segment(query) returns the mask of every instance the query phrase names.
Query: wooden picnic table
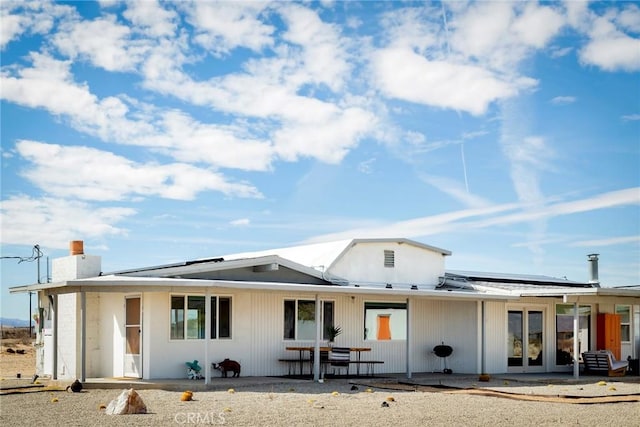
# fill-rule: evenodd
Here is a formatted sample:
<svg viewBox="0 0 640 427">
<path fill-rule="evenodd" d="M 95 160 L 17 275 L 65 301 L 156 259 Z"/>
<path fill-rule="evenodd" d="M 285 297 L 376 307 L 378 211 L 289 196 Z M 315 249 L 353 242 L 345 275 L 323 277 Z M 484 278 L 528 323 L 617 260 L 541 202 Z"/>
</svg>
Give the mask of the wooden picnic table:
<svg viewBox="0 0 640 427">
<path fill-rule="evenodd" d="M 303 366 L 305 361 L 311 358 L 305 358 L 305 352 L 311 352 L 315 351 L 315 346 L 287 346 L 285 350 L 292 351 L 299 351 L 299 360 L 300 375 L 303 376 Z M 371 351 L 371 347 L 348 347 L 350 351 L 356 353 L 357 367 L 357 375 L 359 375 L 360 371 L 361 353 Z M 332 347 L 324 346 L 320 346 L 320 352 L 330 352 L 332 349 Z M 340 345 L 335 347 L 341 347 Z"/>
</svg>

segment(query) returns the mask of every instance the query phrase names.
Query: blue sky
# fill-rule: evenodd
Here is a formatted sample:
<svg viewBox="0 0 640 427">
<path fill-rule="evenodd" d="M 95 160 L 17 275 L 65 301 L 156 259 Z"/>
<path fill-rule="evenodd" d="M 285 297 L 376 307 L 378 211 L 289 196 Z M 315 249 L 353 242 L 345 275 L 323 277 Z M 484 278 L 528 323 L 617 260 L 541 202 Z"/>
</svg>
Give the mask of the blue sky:
<svg viewBox="0 0 640 427">
<path fill-rule="evenodd" d="M 49 259 L 67 255 L 70 240 L 84 240 L 86 253 L 101 256 L 104 272 L 191 259 L 353 237 L 407 237 L 454 252 L 446 261 L 448 269 L 548 275 L 588 281 L 587 253 L 600 253 L 600 278 L 604 286 L 640 285 L 640 3 L 636 2 L 327 2 L 14 2 L 0 2 L 2 186 L 1 229 L 2 256 L 29 256 L 36 243 Z M 7 288 L 37 281 L 36 263 L 2 259 L 2 317 L 28 317 L 28 296 L 9 296 Z M 43 258 L 40 280 L 46 280 L 46 265 Z"/>
</svg>

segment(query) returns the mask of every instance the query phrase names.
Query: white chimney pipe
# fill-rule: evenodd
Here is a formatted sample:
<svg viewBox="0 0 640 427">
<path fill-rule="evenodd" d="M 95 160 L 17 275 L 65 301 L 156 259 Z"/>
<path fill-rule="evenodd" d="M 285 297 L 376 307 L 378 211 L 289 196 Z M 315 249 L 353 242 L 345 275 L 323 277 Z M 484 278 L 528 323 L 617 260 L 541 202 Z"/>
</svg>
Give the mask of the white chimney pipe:
<svg viewBox="0 0 640 427">
<path fill-rule="evenodd" d="M 588 260 L 590 264 L 589 269 L 590 273 L 590 277 L 589 282 L 591 284 L 595 287 L 600 287 L 600 284 L 598 274 L 598 254 L 588 254 Z"/>
</svg>

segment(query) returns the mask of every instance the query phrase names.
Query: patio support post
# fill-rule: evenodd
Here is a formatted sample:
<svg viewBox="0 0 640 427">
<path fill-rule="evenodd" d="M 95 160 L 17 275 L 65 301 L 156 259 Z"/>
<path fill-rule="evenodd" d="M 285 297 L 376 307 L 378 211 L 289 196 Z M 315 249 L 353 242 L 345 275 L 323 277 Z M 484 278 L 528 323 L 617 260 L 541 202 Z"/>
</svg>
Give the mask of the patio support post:
<svg viewBox="0 0 640 427">
<path fill-rule="evenodd" d="M 486 338 L 485 317 L 485 305 L 486 301 L 482 299 L 481 304 L 481 374 L 486 374 Z"/>
<path fill-rule="evenodd" d="M 80 295 L 80 306 L 81 328 L 81 370 L 80 381 L 85 383 L 86 379 L 86 292 L 81 290 Z"/>
<path fill-rule="evenodd" d="M 52 347 L 53 365 L 53 371 L 52 376 L 54 380 L 58 380 L 58 295 L 54 293 L 53 298 L 53 343 Z"/>
<path fill-rule="evenodd" d="M 577 379 L 579 378 L 579 344 L 578 340 L 579 326 L 579 318 L 578 303 L 579 302 L 575 301 L 573 307 L 574 314 L 573 321 L 573 352 L 574 356 L 573 373 L 574 378 Z"/>
<path fill-rule="evenodd" d="M 413 301 L 409 298 L 407 298 L 406 303 L 407 307 L 406 330 L 407 335 L 406 340 L 406 375 L 408 379 L 412 379 L 412 327 L 412 323 L 411 319 L 413 310 L 411 306 Z"/>
<path fill-rule="evenodd" d="M 210 288 L 207 287 L 205 293 L 205 333 L 204 346 L 205 344 L 204 353 L 204 377 L 205 385 L 209 385 L 211 375 L 209 355 L 209 348 L 211 333 L 211 301 Z"/>
<path fill-rule="evenodd" d="M 316 331 L 315 338 L 313 367 L 314 377 L 314 382 L 319 382 L 320 378 L 320 340 L 322 336 L 322 322 L 321 313 L 322 313 L 320 301 L 319 294 L 315 294 L 315 309 Z"/>
</svg>

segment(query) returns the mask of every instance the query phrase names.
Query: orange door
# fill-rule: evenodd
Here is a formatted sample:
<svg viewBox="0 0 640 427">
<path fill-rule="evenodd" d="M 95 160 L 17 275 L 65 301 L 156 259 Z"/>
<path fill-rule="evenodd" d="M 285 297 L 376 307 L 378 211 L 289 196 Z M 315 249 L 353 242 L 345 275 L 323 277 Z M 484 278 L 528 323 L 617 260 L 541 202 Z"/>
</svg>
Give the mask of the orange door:
<svg viewBox="0 0 640 427">
<path fill-rule="evenodd" d="M 377 340 L 391 340 L 390 319 L 390 315 L 386 314 L 382 314 L 377 316 Z"/>
</svg>

